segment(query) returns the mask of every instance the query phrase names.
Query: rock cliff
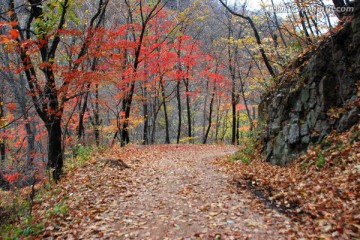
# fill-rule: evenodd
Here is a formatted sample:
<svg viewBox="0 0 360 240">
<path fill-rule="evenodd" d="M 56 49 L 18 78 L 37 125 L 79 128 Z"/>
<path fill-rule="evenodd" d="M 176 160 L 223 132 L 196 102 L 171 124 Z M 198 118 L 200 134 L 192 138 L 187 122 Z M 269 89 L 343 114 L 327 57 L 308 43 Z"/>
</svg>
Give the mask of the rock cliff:
<svg viewBox="0 0 360 240">
<path fill-rule="evenodd" d="M 264 95 L 259 106 L 259 120 L 263 127 L 262 137 L 267 161 L 277 165 L 285 165 L 291 162 L 306 151 L 311 144 L 320 143 L 332 130 L 343 131 L 358 123 L 360 118 L 360 103 L 359 99 L 360 77 L 360 10 L 357 6 L 351 22 L 344 24 L 343 28 L 321 42 L 317 48 L 302 55 L 285 70 L 279 77 L 279 87 Z"/>
</svg>

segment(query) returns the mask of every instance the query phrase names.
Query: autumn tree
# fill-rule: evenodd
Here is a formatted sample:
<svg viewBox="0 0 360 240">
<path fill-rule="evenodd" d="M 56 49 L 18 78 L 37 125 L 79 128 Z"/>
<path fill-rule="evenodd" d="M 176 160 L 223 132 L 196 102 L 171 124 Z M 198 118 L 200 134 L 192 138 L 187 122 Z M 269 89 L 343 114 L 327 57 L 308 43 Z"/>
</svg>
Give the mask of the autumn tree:
<svg viewBox="0 0 360 240">
<path fill-rule="evenodd" d="M 61 122 L 65 104 L 69 100 L 75 96 L 68 96 L 69 89 L 72 79 L 64 72 L 60 72 L 61 66 L 58 65 L 57 54 L 61 41 L 61 31 L 65 28 L 67 21 L 67 17 L 73 4 L 72 0 L 65 0 L 61 2 L 52 1 L 44 3 L 37 0 L 29 0 L 30 13 L 25 16 L 19 14 L 15 5 L 15 1 L 9 0 L 8 5 L 9 20 L 7 19 L 11 26 L 10 34 L 11 38 L 6 44 L 15 43 L 16 45 L 15 50 L 18 54 L 21 60 L 22 67 L 18 66 L 25 74 L 30 93 L 35 109 L 37 113 L 44 123 L 48 133 L 48 166 L 53 169 L 53 177 L 56 181 L 59 180 L 63 164 L 63 151 Z M 71 71 L 75 71 L 80 64 L 80 60 L 87 52 L 93 29 L 101 20 L 104 15 L 108 1 L 99 0 L 98 10 L 91 20 L 89 25 L 89 29 L 85 35 L 85 41 L 82 45 L 77 58 L 78 62 L 73 65 Z M 36 56 L 40 56 L 39 60 Z"/>
</svg>

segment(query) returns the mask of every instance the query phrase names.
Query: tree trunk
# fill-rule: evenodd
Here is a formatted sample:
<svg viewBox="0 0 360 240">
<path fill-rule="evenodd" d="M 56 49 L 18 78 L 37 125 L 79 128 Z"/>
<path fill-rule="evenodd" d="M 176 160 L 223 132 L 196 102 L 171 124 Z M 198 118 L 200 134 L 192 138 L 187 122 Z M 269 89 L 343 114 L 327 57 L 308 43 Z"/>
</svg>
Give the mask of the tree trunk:
<svg viewBox="0 0 360 240">
<path fill-rule="evenodd" d="M 247 114 L 250 124 L 250 131 L 252 131 L 253 127 L 253 119 L 252 119 L 250 111 L 248 105 L 247 100 L 245 96 L 244 84 L 245 84 L 242 77 L 239 78 L 240 82 L 240 90 L 242 97 L 246 110 Z M 252 65 L 250 65 L 248 69 L 248 71 L 245 77 L 245 78 L 249 78 L 248 77 L 250 73 L 252 68 Z"/>
<path fill-rule="evenodd" d="M 28 145 L 27 149 L 28 149 L 27 163 L 28 165 L 32 165 L 34 160 L 35 150 L 35 132 L 34 132 L 30 122 L 29 124 L 28 121 L 25 125 L 25 127 L 27 135 L 28 141 Z"/>
<path fill-rule="evenodd" d="M 232 93 L 232 103 L 231 101 L 232 109 L 232 138 L 231 143 L 232 145 L 236 145 L 236 118 L 237 120 L 236 115 L 236 102 L 235 95 L 236 94 Z"/>
<path fill-rule="evenodd" d="M 153 113 L 153 122 L 152 120 L 153 126 L 152 124 L 151 138 L 150 140 L 151 144 L 154 144 L 155 142 L 156 124 L 157 117 L 158 115 L 160 107 L 161 109 L 161 105 L 162 104 L 158 103 L 158 97 L 155 97 L 154 99 L 154 103 L 152 107 L 154 115 Z"/>
<path fill-rule="evenodd" d="M 204 134 L 203 144 L 206 144 L 208 136 L 209 133 L 211 128 L 212 122 L 213 105 L 215 96 L 216 86 L 217 85 L 214 85 L 213 93 L 212 93 L 210 102 L 209 115 L 209 120 L 207 129 L 205 135 Z M 217 83 L 213 83 L 215 84 Z"/>
<path fill-rule="evenodd" d="M 53 179 L 57 182 L 60 178 L 61 173 L 63 165 L 63 155 L 62 142 L 61 135 L 62 137 L 61 124 L 61 120 L 59 119 L 55 119 L 54 121 L 50 122 L 50 121 L 45 124 L 47 129 L 48 135 L 48 167 L 52 169 L 53 171 Z"/>
<path fill-rule="evenodd" d="M 78 127 L 78 141 L 81 141 L 81 139 L 84 135 L 85 131 L 84 124 L 84 116 L 87 108 L 88 98 L 90 85 L 88 82 L 87 87 L 87 91 L 84 97 L 84 102 L 81 108 L 81 101 L 80 104 L 79 120 Z"/>
<path fill-rule="evenodd" d="M 238 110 L 237 115 L 237 119 L 236 126 L 237 124 L 236 133 L 236 144 L 239 145 L 240 145 L 240 141 L 239 143 L 240 137 L 240 113 Z"/>
<path fill-rule="evenodd" d="M 149 142 L 148 136 L 149 128 L 149 117 L 148 106 L 147 91 L 147 87 L 142 87 L 142 94 L 143 100 L 142 98 L 143 110 L 144 121 L 143 132 L 143 136 L 142 141 L 143 145 L 147 145 Z"/>
<path fill-rule="evenodd" d="M 148 138 L 149 125 L 148 110 L 148 104 L 146 103 L 144 103 L 143 106 L 144 123 L 143 132 L 143 145 L 147 145 L 149 143 Z"/>
<path fill-rule="evenodd" d="M 218 143 L 218 139 L 220 126 L 221 122 L 220 124 L 220 111 L 221 103 L 221 99 L 219 96 L 217 103 L 217 112 L 216 123 L 215 138 L 215 142 Z"/>
<path fill-rule="evenodd" d="M 1 95 L 0 98 L 0 127 L 3 127 L 5 124 L 5 118 L 4 107 L 4 103 Z M 3 139 L 0 139 L 0 148 L 1 162 L 4 162 L 5 160 L 6 155 L 5 154 L 5 138 L 1 138 Z M 1 173 L 1 169 L 0 170 L 0 175 Z M 1 163 L 0 166 L 1 167 Z"/>
<path fill-rule="evenodd" d="M 311 25 L 309 16 L 308 15 L 306 11 L 303 12 L 303 13 L 306 19 L 306 20 L 308 27 L 309 28 L 312 35 L 315 40 L 315 36 L 316 37 Z"/>
<path fill-rule="evenodd" d="M 177 82 L 176 93 L 178 109 L 178 122 L 177 139 L 177 144 L 179 144 L 181 135 L 182 118 L 182 111 L 181 104 L 180 87 L 180 81 Z"/>
<path fill-rule="evenodd" d="M 170 144 L 169 127 L 168 115 L 167 110 L 166 103 L 165 88 L 162 81 L 162 77 L 161 75 L 160 80 L 161 93 L 163 100 L 163 104 L 165 119 L 165 135 L 166 133 L 165 140 L 165 144 Z"/>
<path fill-rule="evenodd" d="M 94 133 L 96 146 L 99 146 L 100 144 L 100 127 L 102 123 L 102 119 L 101 121 L 100 116 L 99 97 L 99 86 L 97 83 L 95 86 L 95 100 L 94 115 L 94 119 L 92 123 L 94 129 Z"/>
<path fill-rule="evenodd" d="M 278 19 L 275 9 L 273 12 L 275 20 L 275 23 L 281 39 L 283 44 L 284 44 L 285 47 L 287 47 L 287 45 L 282 32 Z M 271 0 L 271 3 L 274 10 L 275 8 L 273 0 Z"/>
<path fill-rule="evenodd" d="M 186 104 L 187 108 L 188 132 L 189 143 L 192 143 L 192 127 L 191 110 L 190 102 L 189 91 L 189 84 L 188 79 L 184 79 L 185 88 L 186 94 Z"/>
<path fill-rule="evenodd" d="M 129 144 L 130 140 L 129 135 L 129 129 L 128 131 L 129 123 L 129 119 L 131 111 L 131 106 L 133 98 L 133 95 L 135 87 L 135 82 L 132 82 L 131 85 L 129 92 L 123 102 L 123 111 L 125 112 L 122 129 L 121 130 L 121 146 L 125 146 L 125 145 Z"/>
<path fill-rule="evenodd" d="M 208 94 L 205 94 L 205 99 L 203 109 L 203 116 L 202 137 L 203 141 L 205 139 L 206 131 L 207 130 L 206 126 L 207 114 L 206 109 L 208 106 Z M 209 91 L 209 81 L 207 81 L 206 86 L 206 93 L 210 92 Z"/>
<path fill-rule="evenodd" d="M 311 44 L 312 42 L 312 40 L 308 31 L 305 21 L 304 11 L 301 10 L 301 5 L 300 7 L 299 1 L 296 1 L 297 6 L 299 10 L 299 15 L 301 24 L 306 38 L 308 44 Z"/>
<path fill-rule="evenodd" d="M 5 160 L 6 155 L 5 154 L 5 139 L 1 139 L 0 142 L 0 147 L 1 161 L 4 162 Z"/>
</svg>

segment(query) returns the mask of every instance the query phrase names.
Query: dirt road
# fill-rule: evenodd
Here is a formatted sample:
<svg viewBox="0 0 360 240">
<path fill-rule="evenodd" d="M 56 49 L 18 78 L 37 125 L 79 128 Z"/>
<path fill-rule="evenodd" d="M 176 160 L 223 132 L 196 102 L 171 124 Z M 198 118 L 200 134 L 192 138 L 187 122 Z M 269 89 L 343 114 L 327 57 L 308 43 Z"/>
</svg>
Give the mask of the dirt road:
<svg viewBox="0 0 360 240">
<path fill-rule="evenodd" d="M 161 145 L 146 147 L 134 147 L 125 154 L 111 157 L 115 159 L 124 157 L 126 163 L 130 165 L 131 169 L 123 169 L 117 165 L 103 164 L 99 161 L 87 169 L 87 173 L 77 173 L 73 176 L 68 176 L 74 180 L 64 183 L 63 187 L 68 193 L 68 198 L 65 203 L 68 211 L 65 217 L 57 223 L 58 227 L 48 226 L 43 237 L 79 238 L 88 239 L 235 239 L 286 239 L 286 231 L 290 228 L 289 219 L 273 210 L 266 209 L 252 194 L 245 190 L 239 192 L 231 182 L 231 177 L 220 171 L 212 163 L 215 158 L 234 153 L 237 148 L 230 146 L 178 145 Z"/>
</svg>

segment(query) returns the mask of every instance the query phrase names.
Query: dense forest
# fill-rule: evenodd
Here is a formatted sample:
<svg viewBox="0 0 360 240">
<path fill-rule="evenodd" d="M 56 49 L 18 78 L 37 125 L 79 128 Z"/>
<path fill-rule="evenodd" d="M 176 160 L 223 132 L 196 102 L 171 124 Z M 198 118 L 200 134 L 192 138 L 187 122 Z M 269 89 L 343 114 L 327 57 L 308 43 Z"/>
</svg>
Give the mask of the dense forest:
<svg viewBox="0 0 360 240">
<path fill-rule="evenodd" d="M 186 153 L 190 159 L 203 158 L 222 158 L 214 165 L 219 165 L 228 172 L 242 173 L 251 184 L 267 174 L 253 172 L 256 167 L 269 169 L 275 175 L 273 167 L 262 162 L 249 168 L 249 162 L 256 158 L 278 165 L 287 165 L 306 153 L 310 145 L 323 143 L 332 130 L 347 131 L 359 122 L 358 68 L 356 21 L 358 2 L 343 0 L 273 0 L 269 1 L 185 0 L 79 0 L 0 0 L 0 184 L 3 200 L 0 204 L 0 226 L 8 214 L 6 207 L 25 206 L 17 202 L 21 191 L 25 190 L 27 215 L 31 216 L 40 189 L 65 188 L 66 182 L 83 178 L 72 174 L 87 173 L 89 190 L 101 189 L 89 179 L 103 179 L 91 166 L 95 166 L 108 175 L 115 176 L 119 170 L 134 177 L 144 178 L 144 183 L 155 184 L 145 168 L 153 168 L 152 161 L 170 158 L 182 165 L 188 164 L 193 174 L 201 176 L 202 163 L 187 162 Z M 34 227 L 27 234 L 22 226 L 16 236 L 13 228 L 6 233 L 16 237 L 43 234 L 50 238 L 54 228 Z M 351 232 L 328 235 L 348 239 L 359 235 L 359 215 L 355 215 L 358 209 L 351 214 Z M 102 237 L 133 239 L 157 239 L 146 235 L 105 235 L 104 229 L 81 238 Z M 217 239 L 247 239 L 253 235 L 217 235 L 215 230 L 209 235 L 191 230 L 195 237 Z M 231 161 L 239 161 L 248 167 L 228 166 L 222 156 L 236 152 Z M 50 219 L 59 213 L 65 219 L 61 199 L 48 204 L 57 209 Z M 314 164 L 319 169 L 325 165 L 325 157 L 316 150 Z M 265 238 L 267 234 L 273 234 L 276 239 L 289 230 L 260 233 L 255 238 Z M 350 151 L 353 163 L 359 171 L 359 153 Z M 265 201 L 279 198 L 291 202 L 286 197 L 272 192 Z M 163 167 L 175 172 L 179 169 L 165 160 Z M 273 190 L 256 188 L 256 184 L 249 189 L 256 194 Z M 168 220 L 174 231 L 185 226 Z M 207 172 L 216 181 L 222 181 L 218 173 Z M 356 194 L 349 197 L 354 207 L 359 201 Z M 220 183 L 213 183 L 220 193 L 226 194 Z M 130 172 L 138 168 L 145 171 L 133 176 Z M 276 207 L 283 210 L 294 206 L 281 204 Z M 358 146 L 358 133 L 350 145 Z M 327 231 L 337 229 L 338 225 L 332 224 Z M 170 239 L 183 235 L 169 233 Z M 118 185 L 122 185 L 120 175 L 115 180 Z M 342 42 L 354 47 L 350 51 Z M 228 226 L 233 225 L 233 220 L 226 220 Z M 355 169 L 354 180 L 360 174 Z M 210 216 L 215 218 L 215 213 L 210 211 Z M 99 166 L 93 161 L 102 161 Z M 321 79 L 325 75 L 333 78 Z M 329 225 L 319 225 L 323 229 Z"/>
</svg>

